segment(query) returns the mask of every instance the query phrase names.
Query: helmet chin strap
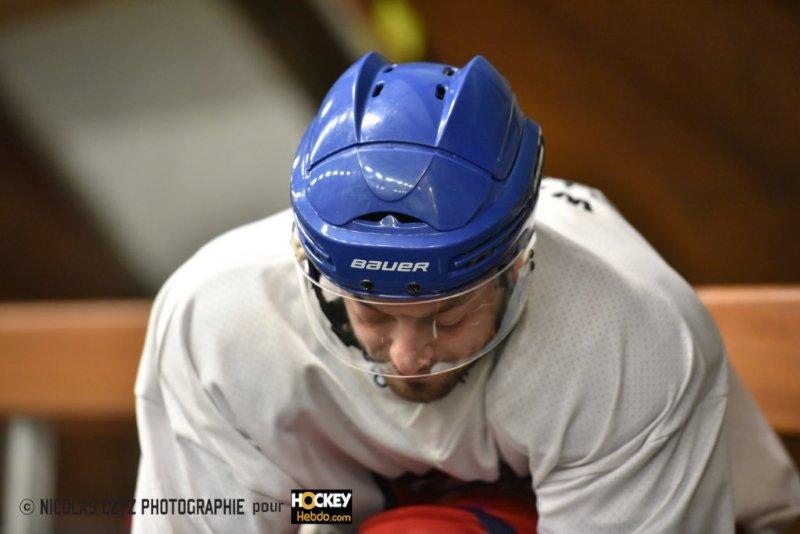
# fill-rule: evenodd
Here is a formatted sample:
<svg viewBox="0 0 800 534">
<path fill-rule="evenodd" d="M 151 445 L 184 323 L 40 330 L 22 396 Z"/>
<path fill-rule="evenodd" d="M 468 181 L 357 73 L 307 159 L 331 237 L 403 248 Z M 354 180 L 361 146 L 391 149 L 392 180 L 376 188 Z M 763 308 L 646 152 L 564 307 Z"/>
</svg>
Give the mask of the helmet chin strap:
<svg viewBox="0 0 800 534">
<path fill-rule="evenodd" d="M 367 359 L 371 359 L 358 341 L 353 331 L 349 327 L 350 323 L 344 303 L 343 299 L 337 299 L 333 301 L 328 301 L 324 298 L 322 290 L 319 284 L 321 274 L 311 261 L 306 259 L 309 271 L 309 277 L 317 283 L 312 284 L 313 290 L 323 313 L 330 321 L 332 330 L 345 346 L 352 346 L 360 349 Z"/>
</svg>

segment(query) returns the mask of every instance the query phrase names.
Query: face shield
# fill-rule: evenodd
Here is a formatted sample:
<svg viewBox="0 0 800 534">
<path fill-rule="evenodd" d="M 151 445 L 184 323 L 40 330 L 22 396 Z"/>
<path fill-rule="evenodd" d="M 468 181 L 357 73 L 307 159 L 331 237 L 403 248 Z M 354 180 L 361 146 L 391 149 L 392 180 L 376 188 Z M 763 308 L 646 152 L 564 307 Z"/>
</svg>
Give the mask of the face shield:
<svg viewBox="0 0 800 534">
<path fill-rule="evenodd" d="M 320 273 L 306 257 L 296 234 L 293 239 L 297 260 L 297 272 L 305 307 L 314 333 L 326 350 L 347 365 L 371 374 L 397 378 L 423 378 L 447 372 L 470 364 L 496 347 L 514 327 L 525 305 L 527 280 L 533 267 L 532 255 L 535 239 L 532 214 L 522 238 L 527 241 L 512 260 L 468 287 L 448 294 L 422 300 L 389 298 L 356 294 L 335 285 Z"/>
</svg>

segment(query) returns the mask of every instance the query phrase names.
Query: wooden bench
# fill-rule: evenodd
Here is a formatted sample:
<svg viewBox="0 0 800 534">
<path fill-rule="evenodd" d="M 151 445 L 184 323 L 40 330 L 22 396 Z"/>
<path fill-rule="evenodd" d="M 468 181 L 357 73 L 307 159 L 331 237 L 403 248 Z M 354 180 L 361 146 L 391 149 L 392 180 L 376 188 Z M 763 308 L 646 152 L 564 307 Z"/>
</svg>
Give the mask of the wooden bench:
<svg viewBox="0 0 800 534">
<path fill-rule="evenodd" d="M 96 302 L 61 302 L 0 304 L 0 417 L 22 415 L 46 418 L 102 418 L 134 418 L 133 385 L 144 338 L 150 305 L 150 301 L 100 301 Z"/>
<path fill-rule="evenodd" d="M 751 392 L 773 428 L 780 433 L 788 435 L 800 435 L 800 286 L 767 286 L 733 287 L 720 286 L 697 288 L 700 297 L 713 316 L 721 332 L 732 364 Z"/>
<path fill-rule="evenodd" d="M 0 304 L 0 417 L 24 415 L 42 418 L 99 419 L 134 417 L 133 384 L 144 337 L 150 301 L 101 301 L 93 302 L 20 303 Z M 800 434 L 800 286 L 698 287 L 699 295 L 714 317 L 722 333 L 732 363 L 746 383 L 774 428 L 781 433 Z"/>
</svg>

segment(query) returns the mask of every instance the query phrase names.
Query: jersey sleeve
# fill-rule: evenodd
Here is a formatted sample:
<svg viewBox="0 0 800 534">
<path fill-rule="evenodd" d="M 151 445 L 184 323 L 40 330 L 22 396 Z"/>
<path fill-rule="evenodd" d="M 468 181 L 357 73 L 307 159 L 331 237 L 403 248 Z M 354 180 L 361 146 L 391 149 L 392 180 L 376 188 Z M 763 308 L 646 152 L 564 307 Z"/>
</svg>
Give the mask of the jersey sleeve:
<svg viewBox="0 0 800 534">
<path fill-rule="evenodd" d="M 575 355 L 563 355 L 563 368 L 573 370 L 559 381 L 543 371 L 540 379 L 528 377 L 529 394 L 512 401 L 493 400 L 495 432 L 505 457 L 531 473 L 539 518 L 539 532 L 645 533 L 682 532 L 720 533 L 733 531 L 734 515 L 727 446 L 726 406 L 727 368 L 723 354 L 707 355 L 684 351 L 679 337 L 671 344 L 678 363 L 658 366 L 658 360 L 669 356 L 669 343 L 651 342 L 652 358 L 639 358 L 639 348 L 627 347 L 627 352 L 592 368 L 583 357 L 578 362 Z M 592 357 L 604 358 L 601 347 Z M 519 383 L 511 389 L 526 387 Z"/>
<path fill-rule="evenodd" d="M 728 391 L 728 367 L 723 347 L 713 322 L 688 286 L 652 259 L 611 215 L 600 200 L 584 194 L 580 197 L 595 200 L 588 211 L 556 196 L 547 223 L 561 217 L 583 235 L 588 245 L 561 232 L 567 223 L 543 227 L 537 245 L 537 262 L 526 312 L 499 359 L 487 388 L 488 419 L 504 460 L 519 473 L 531 473 L 541 532 L 643 533 L 666 532 L 733 532 L 734 510 L 728 458 L 726 411 Z M 594 244 L 620 247 L 623 240 L 631 251 L 618 259 Z M 633 261 L 642 269 L 631 269 Z"/>
<path fill-rule="evenodd" d="M 563 480 L 582 480 L 587 488 L 596 488 L 595 497 L 584 495 L 591 510 L 610 502 L 609 515 L 626 503 L 608 493 L 617 490 L 628 500 L 627 518 L 640 515 L 657 531 L 670 521 L 655 522 L 657 517 L 669 518 L 688 532 L 703 521 L 694 511 L 706 505 L 695 495 L 705 495 L 711 487 L 732 488 L 734 520 L 746 532 L 776 532 L 800 515 L 800 484 L 795 467 L 735 374 L 730 375 L 730 386 L 722 382 L 727 364 L 717 327 L 690 287 L 658 255 L 597 189 L 551 178 L 543 183 L 541 248 L 537 252 L 538 275 L 529 307 L 528 376 L 545 376 L 532 387 L 544 394 L 527 398 L 534 404 L 542 404 L 542 397 L 559 399 L 558 405 L 546 399 L 547 411 L 525 409 L 522 404 L 509 414 L 535 420 L 523 437 L 518 431 L 507 431 L 506 452 L 520 467 L 528 460 L 541 494 L 540 507 L 554 506 L 555 511 L 569 487 Z M 709 516 L 703 530 L 727 529 L 730 508 L 720 496 L 716 519 Z M 545 513 L 543 525 L 577 520 L 568 511 L 563 518 Z M 662 494 L 677 506 L 660 505 L 647 515 Z M 710 406 L 715 402 L 726 406 L 724 421 Z M 727 481 L 718 468 L 728 454 Z M 649 490 L 652 501 L 633 497 Z M 592 511 L 592 519 L 600 520 L 605 514 Z M 585 450 L 585 443 L 598 443 L 594 450 Z M 511 374 L 526 376 L 524 368 Z M 585 494 L 579 486 L 575 494 Z"/>
<path fill-rule="evenodd" d="M 708 398 L 697 405 L 691 417 L 676 431 L 659 438 L 647 440 L 635 447 L 624 446 L 592 461 L 558 466 L 535 488 L 539 515 L 539 532 L 649 533 L 670 532 L 726 533 L 733 531 L 732 498 L 728 476 L 726 429 L 723 419 L 725 408 L 725 398 Z"/>
<path fill-rule="evenodd" d="M 269 509 L 269 502 L 279 502 L 279 495 L 267 495 L 250 490 L 237 480 L 234 472 L 224 460 L 193 441 L 177 436 L 172 430 L 166 409 L 144 397 L 136 400 L 141 453 L 136 490 L 136 514 L 133 518 L 132 533 L 168 532 L 293 532 L 287 512 L 289 506 L 283 503 L 283 513 L 253 513 L 253 504 L 258 503 L 268 503 L 263 509 Z M 144 501 L 157 501 L 163 499 L 227 499 L 241 499 L 243 503 L 243 515 L 236 515 L 219 512 L 211 514 L 181 514 L 177 511 L 155 512 L 157 502 L 144 509 Z M 277 475 L 275 470 L 269 476 Z"/>
<path fill-rule="evenodd" d="M 202 385 L 197 374 L 191 346 L 191 303 L 172 297 L 180 291 L 168 283 L 157 299 L 152 313 L 136 386 L 136 410 L 141 454 L 136 489 L 136 514 L 133 518 L 133 533 L 168 532 L 294 532 L 289 518 L 288 489 L 295 485 L 294 481 L 234 427 L 223 406 Z M 154 499 L 244 499 L 244 514 L 209 514 L 149 513 L 142 508 L 143 501 Z M 253 503 L 283 503 L 280 512 L 253 513 Z"/>
</svg>

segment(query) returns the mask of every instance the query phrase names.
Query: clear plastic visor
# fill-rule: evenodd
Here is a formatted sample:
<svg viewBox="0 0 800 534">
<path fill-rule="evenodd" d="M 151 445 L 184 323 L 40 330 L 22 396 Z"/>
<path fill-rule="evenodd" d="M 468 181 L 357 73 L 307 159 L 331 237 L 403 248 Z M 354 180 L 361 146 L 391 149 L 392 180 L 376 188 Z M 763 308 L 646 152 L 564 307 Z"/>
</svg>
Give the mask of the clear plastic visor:
<svg viewBox="0 0 800 534">
<path fill-rule="evenodd" d="M 406 378 L 422 378 L 446 372 L 470 364 L 493 349 L 512 330 L 526 303 L 526 282 L 532 267 L 532 252 L 535 239 L 534 233 L 527 246 L 506 266 L 468 289 L 434 299 L 415 301 L 365 297 L 351 293 L 335 285 L 317 272 L 302 253 L 297 254 L 298 276 L 306 309 L 313 331 L 326 350 L 347 365 L 368 373 L 389 377 Z"/>
</svg>

